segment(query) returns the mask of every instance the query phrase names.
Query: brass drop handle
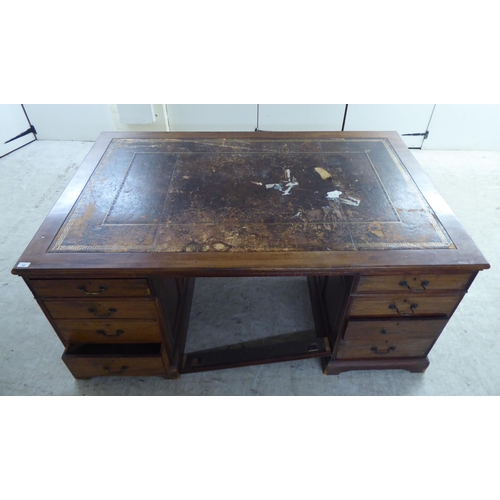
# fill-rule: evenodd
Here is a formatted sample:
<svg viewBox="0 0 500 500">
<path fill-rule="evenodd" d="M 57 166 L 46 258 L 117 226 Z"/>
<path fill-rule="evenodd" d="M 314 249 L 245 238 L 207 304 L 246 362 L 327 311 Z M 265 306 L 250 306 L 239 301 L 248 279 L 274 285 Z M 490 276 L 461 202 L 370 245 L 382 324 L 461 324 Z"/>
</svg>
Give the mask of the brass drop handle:
<svg viewBox="0 0 500 500">
<path fill-rule="evenodd" d="M 95 308 L 89 307 L 88 310 L 89 313 L 93 313 L 96 317 L 108 317 L 112 315 L 113 313 L 117 312 L 117 309 L 115 308 L 109 308 L 107 312 L 107 313 L 100 315 L 97 312 Z"/>
<path fill-rule="evenodd" d="M 319 348 L 317 343 L 313 343 L 308 346 L 308 352 L 316 352 L 320 349 Z"/>
<path fill-rule="evenodd" d="M 417 288 L 411 288 L 406 280 L 399 281 L 399 285 L 407 288 L 413 292 L 422 292 L 426 291 L 426 287 L 431 283 L 427 280 L 422 280 L 421 283 L 421 289 Z"/>
<path fill-rule="evenodd" d="M 385 350 L 381 350 L 381 351 L 376 347 L 371 347 L 371 351 L 378 355 L 386 355 L 390 353 L 391 351 L 395 351 L 396 350 L 396 346 L 391 346 Z"/>
<path fill-rule="evenodd" d="M 415 311 L 413 310 L 416 309 L 418 306 L 418 304 L 414 303 L 410 305 L 410 311 L 412 311 L 408 313 L 400 312 L 396 304 L 391 304 L 387 307 L 389 307 L 389 309 L 394 310 L 401 316 L 409 316 L 413 315 Z"/>
<path fill-rule="evenodd" d="M 103 366 L 103 369 L 109 373 L 107 374 L 114 375 L 120 375 L 124 373 L 125 371 L 129 369 L 129 367 L 124 365 L 124 366 L 121 367 L 120 370 L 114 371 L 113 372 L 109 366 Z"/>
<path fill-rule="evenodd" d="M 87 290 L 85 285 L 79 285 L 75 288 L 80 291 L 84 293 L 86 295 L 97 295 L 102 294 L 106 289 L 107 291 L 108 287 L 103 285 L 99 286 L 97 291 L 89 291 Z"/>
<path fill-rule="evenodd" d="M 99 335 L 101 335 L 108 338 L 114 338 L 118 337 L 124 333 L 124 330 L 120 329 L 117 329 L 115 334 L 108 334 L 105 330 L 99 329 L 95 332 Z"/>
</svg>

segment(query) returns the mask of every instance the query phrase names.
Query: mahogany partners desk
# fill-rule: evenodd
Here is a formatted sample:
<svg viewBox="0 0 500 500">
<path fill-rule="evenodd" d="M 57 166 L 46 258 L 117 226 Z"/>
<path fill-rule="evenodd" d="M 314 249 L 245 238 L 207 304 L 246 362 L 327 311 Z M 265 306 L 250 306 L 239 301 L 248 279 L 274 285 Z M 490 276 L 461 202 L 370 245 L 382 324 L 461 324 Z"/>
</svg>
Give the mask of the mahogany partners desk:
<svg viewBox="0 0 500 500">
<path fill-rule="evenodd" d="M 11 272 L 23 277 L 65 347 L 62 359 L 76 379 L 104 375 L 161 376 L 175 379 L 183 373 L 321 356 L 325 374 L 335 374 L 354 369 L 403 369 L 422 373 L 429 364 L 427 355 L 478 273 L 490 266 L 395 132 L 360 132 L 352 133 L 103 133 Z M 307 276 L 316 330 L 315 338 L 298 338 L 245 348 L 222 348 L 190 353 L 184 353 L 195 277 Z"/>
</svg>

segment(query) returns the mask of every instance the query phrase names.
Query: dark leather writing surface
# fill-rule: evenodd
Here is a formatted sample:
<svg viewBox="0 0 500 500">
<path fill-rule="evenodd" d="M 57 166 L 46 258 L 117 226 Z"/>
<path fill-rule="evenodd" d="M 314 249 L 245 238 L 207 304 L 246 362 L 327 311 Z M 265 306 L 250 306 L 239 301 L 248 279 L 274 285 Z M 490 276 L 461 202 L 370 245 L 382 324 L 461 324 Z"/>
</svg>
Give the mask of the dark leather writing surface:
<svg viewBox="0 0 500 500">
<path fill-rule="evenodd" d="M 454 244 L 414 182 L 387 139 L 381 138 L 229 139 L 113 139 L 50 247 L 49 252 L 147 252 L 233 252 L 400 250 L 454 248 Z"/>
</svg>

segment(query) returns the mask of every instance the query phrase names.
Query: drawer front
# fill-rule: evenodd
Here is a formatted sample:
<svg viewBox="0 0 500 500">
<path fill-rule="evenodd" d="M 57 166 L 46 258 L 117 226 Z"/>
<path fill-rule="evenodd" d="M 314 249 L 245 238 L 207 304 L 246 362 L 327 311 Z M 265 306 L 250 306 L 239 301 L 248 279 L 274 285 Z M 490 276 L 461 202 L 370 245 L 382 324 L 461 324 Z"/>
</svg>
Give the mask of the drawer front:
<svg viewBox="0 0 500 500">
<path fill-rule="evenodd" d="M 39 298 L 76 297 L 84 298 L 87 297 L 110 297 L 147 296 L 151 295 L 148 280 L 144 279 L 82 279 L 78 280 L 72 279 L 48 280 L 42 279 L 29 280 L 31 286 Z"/>
<path fill-rule="evenodd" d="M 418 295 L 420 296 L 397 295 L 391 296 L 385 295 L 383 296 L 358 296 L 354 298 L 350 313 L 351 317 L 375 316 L 400 317 L 439 315 L 443 315 L 450 316 L 461 299 L 461 295 L 440 296 Z"/>
<path fill-rule="evenodd" d="M 46 300 L 44 303 L 51 315 L 53 319 L 70 319 L 74 318 L 89 319 L 118 319 L 122 318 L 139 319 L 156 319 L 157 316 L 154 299 L 144 299 L 116 300 L 110 299 L 108 300 L 86 300 L 82 301 L 62 300 Z"/>
<path fill-rule="evenodd" d="M 56 323 L 60 333 L 67 343 L 161 343 L 162 341 L 159 325 L 156 321 L 148 320 L 112 320 L 108 321 L 102 320 L 58 320 Z"/>
<path fill-rule="evenodd" d="M 448 319 L 403 319 L 399 320 L 391 319 L 385 320 L 374 320 L 370 321 L 362 320 L 351 320 L 348 324 L 344 337 L 345 341 L 367 341 L 382 342 L 400 340 L 421 338 L 426 339 L 430 338 L 433 339 L 437 338 L 447 324 Z"/>
<path fill-rule="evenodd" d="M 355 293 L 364 292 L 399 291 L 420 293 L 428 291 L 458 290 L 462 291 L 466 289 L 471 278 L 471 274 L 466 273 L 462 274 L 456 274 L 428 275 L 424 274 L 416 275 L 369 276 L 361 276 Z"/>
<path fill-rule="evenodd" d="M 99 376 L 164 376 L 166 372 L 161 355 L 161 345 L 151 343 L 150 348 L 140 345 L 136 349 L 130 348 L 135 345 L 106 346 L 86 345 L 78 347 L 70 346 L 64 352 L 62 359 L 75 378 L 87 378 Z"/>
<path fill-rule="evenodd" d="M 446 325 L 448 319 L 388 319 L 368 321 L 360 320 L 350 321 L 346 330 L 344 338 L 339 347 L 336 357 L 338 359 L 357 359 L 362 358 L 379 359 L 393 357 L 421 357 L 426 356 L 432 346 Z"/>
<path fill-rule="evenodd" d="M 74 356 L 66 357 L 63 355 L 64 362 L 75 378 L 87 378 L 99 376 L 161 376 L 165 375 L 165 370 L 160 356 L 156 357 L 108 357 L 104 358 L 98 357 L 82 357 Z"/>
<path fill-rule="evenodd" d="M 339 347 L 336 357 L 338 359 L 353 359 L 368 358 L 375 359 L 413 357 L 422 357 L 426 356 L 436 340 L 435 338 L 418 338 L 409 337 L 404 335 L 400 336 L 395 335 L 389 340 L 376 340 L 371 341 L 367 339 L 362 340 L 342 341 Z"/>
</svg>

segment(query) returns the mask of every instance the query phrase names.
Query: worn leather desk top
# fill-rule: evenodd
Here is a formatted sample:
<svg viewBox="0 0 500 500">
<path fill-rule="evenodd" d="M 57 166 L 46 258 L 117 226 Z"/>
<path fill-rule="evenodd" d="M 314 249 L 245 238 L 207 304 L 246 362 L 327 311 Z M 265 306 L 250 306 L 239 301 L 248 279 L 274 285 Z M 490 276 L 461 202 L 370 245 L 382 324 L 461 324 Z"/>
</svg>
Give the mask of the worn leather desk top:
<svg viewBox="0 0 500 500">
<path fill-rule="evenodd" d="M 230 267 L 242 266 L 241 254 L 297 254 L 314 253 L 343 255 L 367 252 L 413 255 L 423 251 L 447 252 L 435 261 L 458 263 L 463 257 L 459 247 L 474 251 L 473 263 L 485 262 L 396 133 L 360 133 L 239 133 L 234 134 L 113 133 L 103 134 L 45 224 L 49 240 L 43 249 L 43 266 L 54 266 L 58 255 L 78 254 L 82 263 L 89 262 L 81 254 L 164 254 L 161 266 L 179 266 L 180 255 L 193 254 L 202 260 L 189 260 L 189 267 L 225 267 L 220 257 L 207 261 L 208 255 L 232 254 Z M 443 222 L 443 215 L 452 225 L 451 233 Z M 407 258 L 397 255 L 396 260 L 403 265 Z M 366 257 L 374 263 L 381 258 Z M 157 265 L 149 258 L 147 266 Z M 167 261 L 167 255 L 179 255 Z M 316 268 L 325 266 L 317 261 Z M 276 268 L 276 261 L 268 267 Z"/>
<path fill-rule="evenodd" d="M 256 139 L 202 139 L 198 140 L 166 139 L 114 139 L 51 247 L 49 252 L 200 252 L 376 250 L 382 249 L 451 248 L 453 243 L 386 139 L 315 139 L 265 140 Z"/>
</svg>

